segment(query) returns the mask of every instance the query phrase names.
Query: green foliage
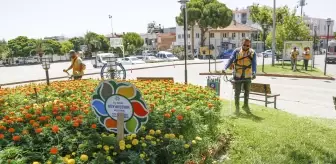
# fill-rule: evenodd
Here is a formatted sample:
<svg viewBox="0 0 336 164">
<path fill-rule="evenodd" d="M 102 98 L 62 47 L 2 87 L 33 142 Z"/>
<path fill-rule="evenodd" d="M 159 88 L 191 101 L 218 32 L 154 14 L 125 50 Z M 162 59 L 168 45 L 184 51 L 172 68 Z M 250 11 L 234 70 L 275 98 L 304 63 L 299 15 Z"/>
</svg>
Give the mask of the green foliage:
<svg viewBox="0 0 336 164">
<path fill-rule="evenodd" d="M 93 53 L 91 52 L 98 52 L 100 49 L 102 45 L 102 44 L 99 39 L 98 36 L 100 36 L 96 33 L 92 32 L 87 32 L 84 37 L 84 42 L 86 46 L 87 44 L 87 54 L 90 55 Z"/>
<path fill-rule="evenodd" d="M 110 41 L 103 35 L 98 35 L 98 38 L 97 36 L 99 43 L 100 41 L 101 46 L 100 47 L 100 51 L 107 52 L 109 51 L 110 45 Z"/>
<path fill-rule="evenodd" d="M 8 47 L 7 42 L 4 40 L 0 40 L 0 60 L 8 57 L 9 56 L 11 51 L 10 50 Z"/>
<path fill-rule="evenodd" d="M 336 32 L 334 32 L 334 36 L 336 39 Z"/>
<path fill-rule="evenodd" d="M 45 44 L 47 45 L 48 49 L 48 51 L 52 51 L 54 55 L 55 54 L 61 54 L 61 43 L 57 41 L 53 40 L 45 40 Z"/>
<path fill-rule="evenodd" d="M 81 50 L 80 46 L 83 45 L 84 45 L 85 41 L 83 37 L 74 37 L 73 39 L 72 37 L 69 41 L 74 45 L 74 50 L 78 52 L 78 51 L 82 51 Z"/>
<path fill-rule="evenodd" d="M 285 17 L 284 18 L 282 23 L 277 23 L 276 34 L 276 51 L 278 52 L 282 52 L 284 47 L 284 42 L 287 41 L 303 41 L 312 40 L 309 29 L 300 17 L 295 16 L 294 13 L 290 13 L 289 16 Z M 270 33 L 267 37 L 266 42 L 267 46 L 271 46 L 272 42 L 272 34 Z"/>
<path fill-rule="evenodd" d="M 65 41 L 61 43 L 61 50 L 60 50 L 62 55 L 64 55 L 68 53 L 69 51 L 74 49 L 74 44 L 73 46 L 72 42 L 68 41 Z"/>
<path fill-rule="evenodd" d="M 201 31 L 201 44 L 203 47 L 205 39 L 205 33 L 207 32 L 208 28 L 208 27 L 215 28 L 220 28 L 218 27 L 224 28 L 228 26 L 229 26 L 232 21 L 233 15 L 231 9 L 228 8 L 225 4 L 221 3 L 216 0 L 191 0 L 187 5 L 187 10 L 188 16 L 187 20 L 190 27 L 197 25 L 200 27 Z M 176 17 L 176 21 L 179 25 L 183 25 L 183 12 L 182 10 L 178 17 Z"/>
<path fill-rule="evenodd" d="M 29 37 L 24 36 L 20 36 L 16 38 L 8 41 L 8 47 L 12 50 L 13 54 L 13 57 L 25 57 L 29 56 L 31 51 L 35 49 L 34 48 L 35 41 L 28 38 Z"/>
<path fill-rule="evenodd" d="M 134 32 L 130 32 L 123 35 L 122 39 L 123 37 L 123 45 L 125 50 L 129 55 L 133 55 L 137 49 L 141 48 L 143 46 L 144 42 L 144 41 L 139 34 L 138 34 Z"/>
</svg>

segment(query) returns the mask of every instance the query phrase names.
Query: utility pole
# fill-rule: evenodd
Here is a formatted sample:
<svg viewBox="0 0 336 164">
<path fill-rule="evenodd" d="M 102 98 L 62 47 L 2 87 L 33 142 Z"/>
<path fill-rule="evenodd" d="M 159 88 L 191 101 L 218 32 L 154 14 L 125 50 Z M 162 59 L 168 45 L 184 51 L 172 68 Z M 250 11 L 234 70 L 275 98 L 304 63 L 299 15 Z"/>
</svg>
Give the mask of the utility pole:
<svg viewBox="0 0 336 164">
<path fill-rule="evenodd" d="M 113 19 L 112 15 L 109 15 L 109 19 L 111 20 L 111 33 L 112 31 L 111 35 L 112 33 L 111 37 L 113 37 L 113 24 L 112 17 Z"/>
</svg>

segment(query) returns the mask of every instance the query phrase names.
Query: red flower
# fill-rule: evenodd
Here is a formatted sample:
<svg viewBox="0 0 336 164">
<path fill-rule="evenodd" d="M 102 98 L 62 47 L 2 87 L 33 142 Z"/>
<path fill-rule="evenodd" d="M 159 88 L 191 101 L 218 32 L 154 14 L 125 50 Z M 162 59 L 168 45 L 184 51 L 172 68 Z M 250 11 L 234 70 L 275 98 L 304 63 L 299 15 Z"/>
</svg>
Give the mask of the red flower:
<svg viewBox="0 0 336 164">
<path fill-rule="evenodd" d="M 183 120 L 183 116 L 182 115 L 178 115 L 177 118 L 179 121 Z"/>
<path fill-rule="evenodd" d="M 96 129 L 97 125 L 96 124 L 92 124 L 91 127 L 92 129 Z"/>
<path fill-rule="evenodd" d="M 58 149 L 56 147 L 52 147 L 50 150 L 50 154 L 55 155 L 58 153 Z"/>
<path fill-rule="evenodd" d="M 171 113 L 173 113 L 177 111 L 173 108 L 172 110 L 171 108 Z"/>
<path fill-rule="evenodd" d="M 55 126 L 51 126 L 53 127 L 51 128 L 53 133 L 58 133 L 59 131 L 59 127 L 57 125 L 53 125 Z"/>
<path fill-rule="evenodd" d="M 19 136 L 13 136 L 12 139 L 14 141 L 20 141 L 21 137 Z"/>
</svg>

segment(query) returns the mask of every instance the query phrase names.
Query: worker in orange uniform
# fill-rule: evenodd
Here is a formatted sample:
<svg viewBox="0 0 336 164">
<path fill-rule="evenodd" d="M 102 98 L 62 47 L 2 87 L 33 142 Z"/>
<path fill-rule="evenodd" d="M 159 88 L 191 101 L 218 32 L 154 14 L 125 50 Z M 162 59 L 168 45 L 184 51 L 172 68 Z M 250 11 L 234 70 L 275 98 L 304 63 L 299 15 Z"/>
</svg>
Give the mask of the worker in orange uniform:
<svg viewBox="0 0 336 164">
<path fill-rule="evenodd" d="M 303 54 L 304 62 L 304 67 L 307 72 L 307 70 L 309 61 L 311 58 L 310 48 L 309 47 L 305 47 L 304 50 Z"/>
<path fill-rule="evenodd" d="M 85 65 L 77 52 L 73 50 L 72 49 L 69 53 L 71 61 L 71 66 L 67 69 L 62 71 L 67 72 L 71 69 L 73 69 L 73 76 L 74 80 L 78 80 L 82 79 L 82 78 L 84 74 L 84 70 L 86 69 L 86 65 Z"/>
</svg>

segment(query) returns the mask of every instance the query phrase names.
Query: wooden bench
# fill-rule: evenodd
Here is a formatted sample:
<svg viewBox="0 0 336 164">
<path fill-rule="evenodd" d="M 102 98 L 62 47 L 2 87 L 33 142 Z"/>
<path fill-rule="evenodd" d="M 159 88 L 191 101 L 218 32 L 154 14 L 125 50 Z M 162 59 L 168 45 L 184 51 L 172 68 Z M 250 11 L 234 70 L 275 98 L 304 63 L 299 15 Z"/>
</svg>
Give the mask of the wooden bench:
<svg viewBox="0 0 336 164">
<path fill-rule="evenodd" d="M 169 81 L 174 82 L 174 78 L 172 77 L 137 77 L 137 80 L 140 81 Z"/>
<path fill-rule="evenodd" d="M 250 95 L 264 96 L 264 99 L 260 99 L 254 98 L 249 97 L 249 99 L 259 101 L 265 102 L 265 106 L 266 108 L 268 104 L 274 104 L 274 108 L 277 109 L 276 106 L 277 101 L 277 97 L 281 95 L 279 94 L 273 94 L 271 93 L 271 89 L 270 84 L 252 83 L 251 84 L 250 91 Z M 270 98 L 274 98 L 274 101 L 269 101 L 268 99 Z M 244 88 L 242 85 L 242 92 L 240 93 L 244 93 Z M 243 98 L 245 96 L 240 96 L 240 98 Z M 234 88 L 234 85 L 233 86 Z"/>
</svg>

